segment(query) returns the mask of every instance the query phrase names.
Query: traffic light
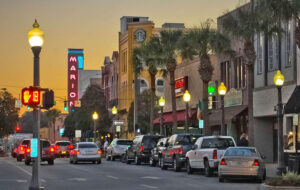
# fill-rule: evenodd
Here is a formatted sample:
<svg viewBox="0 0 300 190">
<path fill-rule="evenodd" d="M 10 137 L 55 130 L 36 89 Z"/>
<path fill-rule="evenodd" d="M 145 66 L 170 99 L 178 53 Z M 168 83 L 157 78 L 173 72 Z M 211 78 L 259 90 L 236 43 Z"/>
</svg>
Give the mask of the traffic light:
<svg viewBox="0 0 300 190">
<path fill-rule="evenodd" d="M 67 105 L 67 101 L 64 101 L 64 110 L 67 111 L 68 109 Z"/>
<path fill-rule="evenodd" d="M 19 126 L 17 126 L 15 130 L 16 132 L 17 133 L 21 131 L 21 127 Z"/>
<path fill-rule="evenodd" d="M 214 81 L 209 81 L 208 86 L 208 92 L 209 96 L 214 96 L 216 91 L 216 82 Z"/>
<path fill-rule="evenodd" d="M 52 90 L 48 90 L 48 88 L 43 95 L 43 108 L 48 109 L 54 106 L 54 101 L 55 103 L 54 98 L 54 92 Z"/>
<path fill-rule="evenodd" d="M 22 103 L 23 105 L 32 107 L 37 106 L 40 104 L 40 89 L 36 87 L 31 87 L 27 88 L 23 88 L 22 91 Z"/>
<path fill-rule="evenodd" d="M 32 108 L 29 106 L 27 106 L 27 110 L 30 110 Z"/>
</svg>

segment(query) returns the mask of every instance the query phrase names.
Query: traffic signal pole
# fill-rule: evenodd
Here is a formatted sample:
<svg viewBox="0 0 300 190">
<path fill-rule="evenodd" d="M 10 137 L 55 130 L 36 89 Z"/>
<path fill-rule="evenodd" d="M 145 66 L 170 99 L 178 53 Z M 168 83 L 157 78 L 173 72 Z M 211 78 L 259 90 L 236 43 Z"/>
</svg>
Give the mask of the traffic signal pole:
<svg viewBox="0 0 300 190">
<path fill-rule="evenodd" d="M 37 153 L 38 151 L 37 157 L 33 158 L 32 175 L 31 182 L 29 188 L 29 190 L 40 190 L 40 180 L 39 176 L 40 166 L 40 120 L 40 107 L 38 106 L 34 106 L 33 109 L 34 126 L 33 127 L 33 138 L 36 138 L 38 143 L 37 144 Z M 34 55 L 34 64 L 33 83 L 34 87 L 39 87 L 40 85 L 39 60 L 39 55 L 41 51 L 41 47 L 32 47 L 32 51 Z"/>
</svg>

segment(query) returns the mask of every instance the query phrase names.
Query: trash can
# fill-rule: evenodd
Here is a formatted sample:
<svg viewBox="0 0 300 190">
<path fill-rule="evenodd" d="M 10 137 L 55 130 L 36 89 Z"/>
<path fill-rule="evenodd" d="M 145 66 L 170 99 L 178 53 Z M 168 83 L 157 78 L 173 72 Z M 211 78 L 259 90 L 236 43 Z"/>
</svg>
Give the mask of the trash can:
<svg viewBox="0 0 300 190">
<path fill-rule="evenodd" d="M 288 161 L 288 170 L 294 172 L 298 173 L 299 175 L 300 171 L 300 155 L 291 155 L 290 153 Z"/>
</svg>

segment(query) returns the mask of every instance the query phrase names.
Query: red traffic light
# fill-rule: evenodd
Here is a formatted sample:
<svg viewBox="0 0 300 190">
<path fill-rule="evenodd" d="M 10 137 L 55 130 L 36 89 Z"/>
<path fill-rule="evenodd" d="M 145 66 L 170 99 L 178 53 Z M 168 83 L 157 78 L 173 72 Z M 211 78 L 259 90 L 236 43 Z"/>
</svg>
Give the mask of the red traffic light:
<svg viewBox="0 0 300 190">
<path fill-rule="evenodd" d="M 21 130 L 21 127 L 19 126 L 17 126 L 16 129 L 17 132 Z"/>
<path fill-rule="evenodd" d="M 22 104 L 26 106 L 35 106 L 40 104 L 40 90 L 39 88 L 31 87 L 30 88 L 26 88 L 22 89 Z"/>
</svg>

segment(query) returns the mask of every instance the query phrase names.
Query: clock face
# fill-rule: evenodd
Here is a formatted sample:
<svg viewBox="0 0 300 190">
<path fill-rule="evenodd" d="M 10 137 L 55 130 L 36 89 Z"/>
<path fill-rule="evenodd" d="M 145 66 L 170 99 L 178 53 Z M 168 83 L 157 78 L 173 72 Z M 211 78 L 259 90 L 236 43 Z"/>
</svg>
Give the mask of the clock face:
<svg viewBox="0 0 300 190">
<path fill-rule="evenodd" d="M 143 42 L 146 38 L 146 32 L 144 30 L 140 29 L 136 30 L 136 31 L 134 35 L 134 39 L 138 42 Z"/>
</svg>

